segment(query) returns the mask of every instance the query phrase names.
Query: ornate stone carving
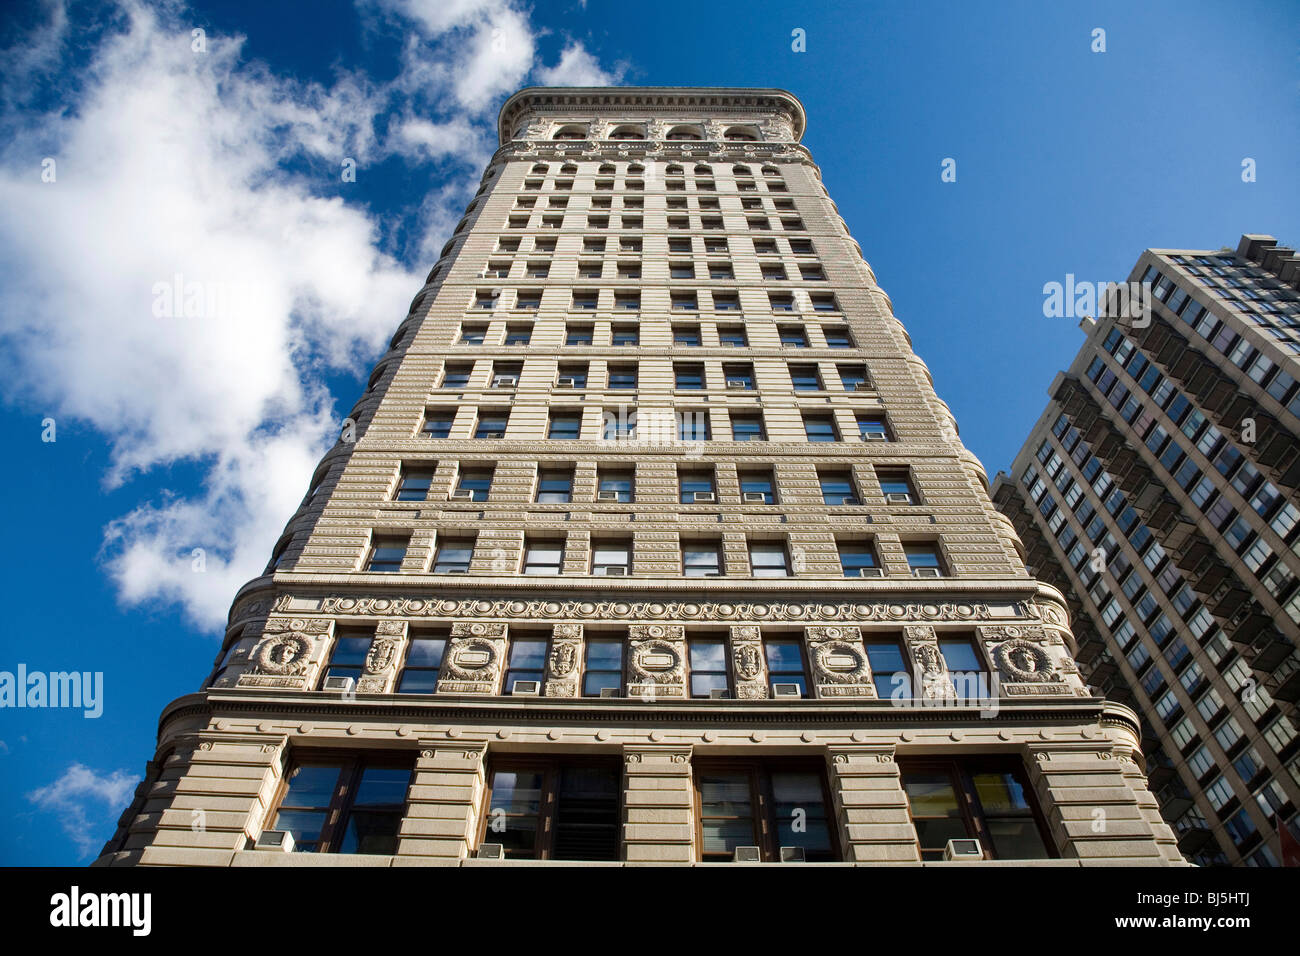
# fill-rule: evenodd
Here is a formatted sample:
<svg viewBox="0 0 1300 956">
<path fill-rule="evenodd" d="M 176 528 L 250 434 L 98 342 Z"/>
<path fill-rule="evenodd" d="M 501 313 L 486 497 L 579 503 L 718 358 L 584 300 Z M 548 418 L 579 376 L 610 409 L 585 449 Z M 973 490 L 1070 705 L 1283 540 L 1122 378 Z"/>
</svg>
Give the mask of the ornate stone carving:
<svg viewBox="0 0 1300 956">
<path fill-rule="evenodd" d="M 1052 662 L 1046 651 L 1038 645 L 1030 641 L 1018 638 L 1001 643 L 993 652 L 994 659 L 1005 681 L 1028 682 L 1041 682 L 1050 681 L 1054 676 Z"/>
<path fill-rule="evenodd" d="M 730 628 L 730 641 L 736 698 L 741 699 L 764 699 L 768 697 L 766 661 L 761 642 L 761 632 L 759 627 L 752 625 L 737 625 Z"/>
<path fill-rule="evenodd" d="M 578 697 L 578 676 L 582 658 L 582 646 L 583 626 L 579 624 L 556 624 L 553 629 L 552 645 L 547 660 L 547 672 L 544 687 L 544 697 Z"/>
<path fill-rule="evenodd" d="M 684 626 L 651 624 L 647 625 L 630 625 L 629 630 L 629 696 L 684 697 L 685 658 L 686 652 Z"/>
<path fill-rule="evenodd" d="M 496 694 L 499 686 L 506 643 L 506 628 L 505 624 L 484 622 L 466 623 L 454 624 L 443 663 L 437 690 L 441 693 Z"/>
<path fill-rule="evenodd" d="M 492 618 L 541 619 L 561 617 L 600 620 L 647 621 L 697 620 L 760 623 L 768 621 L 840 622 L 987 621 L 992 618 L 987 604 L 961 602 L 907 603 L 900 602 L 854 603 L 743 602 L 571 601 L 504 599 L 445 599 L 330 596 L 320 601 L 322 614 L 448 618 Z"/>
<path fill-rule="evenodd" d="M 985 625 L 978 628 L 981 640 L 989 650 L 999 676 L 998 692 L 1004 696 L 1039 696 L 1072 695 L 1083 688 L 1074 662 L 1070 660 L 1058 632 L 1035 624 Z M 1069 670 L 1061 666 L 1069 661 Z"/>
<path fill-rule="evenodd" d="M 236 687 L 277 687 L 291 689 L 306 689 L 311 672 L 317 644 L 329 630 L 331 621 L 305 619 L 274 619 L 267 622 L 262 640 L 255 647 L 251 655 L 251 668 L 240 675 Z"/>
<path fill-rule="evenodd" d="M 814 682 L 819 697 L 836 697 L 849 696 L 872 697 L 876 696 L 869 665 L 858 627 L 831 625 L 811 625 L 803 629 L 813 669 Z"/>
<path fill-rule="evenodd" d="M 906 646 L 912 660 L 919 692 L 916 696 L 924 700 L 949 700 L 957 696 L 945 661 L 939 649 L 934 628 L 927 626 L 913 626 L 905 628 Z"/>
</svg>

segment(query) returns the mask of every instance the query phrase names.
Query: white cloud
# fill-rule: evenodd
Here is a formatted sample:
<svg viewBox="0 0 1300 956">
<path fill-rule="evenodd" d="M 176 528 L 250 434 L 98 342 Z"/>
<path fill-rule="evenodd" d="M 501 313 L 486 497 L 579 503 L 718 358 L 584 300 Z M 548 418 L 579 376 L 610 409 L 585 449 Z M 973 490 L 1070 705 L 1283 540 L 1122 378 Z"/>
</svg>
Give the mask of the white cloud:
<svg viewBox="0 0 1300 956">
<path fill-rule="evenodd" d="M 537 80 L 540 85 L 557 86 L 601 86 L 614 85 L 621 80 L 623 71 L 621 69 L 612 74 L 601 68 L 597 59 L 579 44 L 571 44 L 565 48 L 558 63 L 554 67 L 542 68 L 537 71 Z"/>
<path fill-rule="evenodd" d="M 104 830 L 109 822 L 117 817 L 125 807 L 139 779 L 123 769 L 102 775 L 79 763 L 72 763 L 55 782 L 27 793 L 27 799 L 41 808 L 57 814 L 64 832 L 76 843 L 83 858 L 98 849 L 105 837 Z"/>
<path fill-rule="evenodd" d="M 298 504 L 316 462 L 337 433 L 323 374 L 340 370 L 362 375 L 404 313 L 495 147 L 494 119 L 483 110 L 534 73 L 544 77 L 605 75 L 581 46 L 571 46 L 553 68 L 535 63 L 534 30 L 515 1 L 376 0 L 388 15 L 415 21 L 396 80 L 378 85 L 361 74 L 339 73 L 332 85 L 305 84 L 246 61 L 241 38 L 208 30 L 206 54 L 193 53 L 185 7 L 119 0 L 121 26 L 60 66 L 77 83 L 76 101 L 37 115 L 7 95 L 0 123 L 0 388 L 47 415 L 89 423 L 107 439 L 112 455 L 106 482 L 113 488 L 181 461 L 199 465 L 204 484 L 144 500 L 106 528 L 104 559 L 124 602 L 176 601 L 199 628 L 219 630 L 237 587 L 261 572 L 284 523 Z M 411 268 L 397 258 L 377 216 L 337 197 L 344 158 L 365 164 L 395 155 L 438 170 L 443 184 L 401 209 L 385 209 L 383 222 L 416 221 L 407 247 L 420 255 Z M 55 6 L 47 28 L 31 41 L 33 64 L 53 63 L 67 30 L 62 8 Z M 56 160 L 57 182 L 40 182 L 43 158 Z M 180 314 L 156 314 L 174 297 Z M 204 549 L 203 571 L 195 571 L 194 548 Z"/>
</svg>

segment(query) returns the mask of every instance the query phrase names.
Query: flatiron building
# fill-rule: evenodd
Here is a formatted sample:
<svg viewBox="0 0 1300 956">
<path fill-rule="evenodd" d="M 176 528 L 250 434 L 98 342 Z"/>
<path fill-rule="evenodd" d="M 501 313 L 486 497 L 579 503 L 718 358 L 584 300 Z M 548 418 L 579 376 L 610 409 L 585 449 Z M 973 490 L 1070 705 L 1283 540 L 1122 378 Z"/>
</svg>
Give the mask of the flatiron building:
<svg viewBox="0 0 1300 956">
<path fill-rule="evenodd" d="M 154 761 L 99 864 L 329 863 L 518 865 L 525 861 L 906 864 L 1016 860 L 1051 866 L 1184 863 L 1147 785 L 1135 713 L 1084 686 L 1062 593 L 1028 575 L 1014 526 L 992 506 L 985 471 L 970 452 L 802 144 L 806 112 L 793 95 L 770 89 L 528 88 L 509 98 L 499 114 L 500 144 L 476 193 L 280 538 L 266 571 L 235 595 L 222 649 L 203 686 L 165 708 Z"/>
</svg>

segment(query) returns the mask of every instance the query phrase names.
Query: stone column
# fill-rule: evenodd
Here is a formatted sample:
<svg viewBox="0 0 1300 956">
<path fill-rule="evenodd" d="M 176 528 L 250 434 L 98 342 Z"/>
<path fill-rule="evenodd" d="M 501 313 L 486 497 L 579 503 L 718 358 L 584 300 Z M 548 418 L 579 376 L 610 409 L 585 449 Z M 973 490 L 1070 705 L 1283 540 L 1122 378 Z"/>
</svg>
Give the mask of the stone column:
<svg viewBox="0 0 1300 956">
<path fill-rule="evenodd" d="M 691 762 L 692 746 L 686 745 L 624 744 L 623 833 L 624 859 L 630 862 L 650 862 L 659 863 L 690 862 L 696 859 L 694 843 L 695 828 L 693 783 Z"/>
<path fill-rule="evenodd" d="M 845 862 L 915 863 L 920 861 L 919 851 L 892 745 L 846 744 L 827 746 L 826 753 L 832 802 L 830 823 L 837 825 L 842 857 Z"/>
<path fill-rule="evenodd" d="M 1153 865 L 1176 865 L 1184 863 L 1172 831 L 1159 816 L 1158 806 L 1131 754 L 1099 735 L 1097 742 L 1029 744 L 1028 775 L 1060 856 L 1080 859 L 1084 864 Z"/>
<path fill-rule="evenodd" d="M 408 795 L 407 811 L 400 827 L 396 863 L 418 865 L 464 859 L 475 849 L 481 822 L 483 799 L 487 784 L 485 771 L 486 743 L 473 741 L 460 742 L 441 741 L 423 741 Z"/>
</svg>

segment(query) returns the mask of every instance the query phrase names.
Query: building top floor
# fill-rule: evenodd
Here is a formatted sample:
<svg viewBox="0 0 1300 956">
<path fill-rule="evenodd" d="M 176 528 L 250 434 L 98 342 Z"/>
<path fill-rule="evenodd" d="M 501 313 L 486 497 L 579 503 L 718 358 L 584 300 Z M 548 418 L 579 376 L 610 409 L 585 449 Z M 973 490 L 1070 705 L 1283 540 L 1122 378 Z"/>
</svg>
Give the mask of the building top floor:
<svg viewBox="0 0 1300 956">
<path fill-rule="evenodd" d="M 504 145 L 516 139 L 601 140 L 677 140 L 763 142 L 799 142 L 806 126 L 805 110 L 797 98 L 785 90 L 752 88 L 640 87 L 566 88 L 530 87 L 513 94 L 501 108 L 498 123 L 500 143 Z"/>
</svg>

